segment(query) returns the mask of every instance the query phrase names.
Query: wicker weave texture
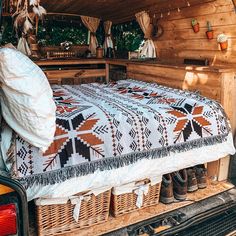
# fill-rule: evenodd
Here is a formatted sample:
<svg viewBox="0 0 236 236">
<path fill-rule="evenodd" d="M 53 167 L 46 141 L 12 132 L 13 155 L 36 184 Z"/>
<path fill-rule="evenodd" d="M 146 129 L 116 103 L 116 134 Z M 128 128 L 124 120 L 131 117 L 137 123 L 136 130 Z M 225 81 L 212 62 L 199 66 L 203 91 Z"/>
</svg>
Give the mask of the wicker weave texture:
<svg viewBox="0 0 236 236">
<path fill-rule="evenodd" d="M 78 223 L 76 223 L 73 217 L 73 212 L 75 205 L 73 205 L 69 202 L 66 204 L 51 205 L 43 206 L 36 206 L 38 233 L 39 236 L 47 235 L 47 236 L 64 234 L 65 233 L 71 232 L 77 229 L 86 227 L 104 222 L 108 220 L 111 194 L 111 191 L 107 191 L 102 193 L 97 196 L 91 195 L 91 199 L 87 202 L 82 200 L 80 211 L 80 215 Z"/>
<path fill-rule="evenodd" d="M 111 214 L 116 217 L 139 209 L 136 205 L 137 197 L 133 190 L 133 192 L 132 193 L 128 193 L 119 195 L 116 195 L 112 194 L 111 199 Z M 142 208 L 149 207 L 147 206 L 155 205 L 159 203 L 160 189 L 161 184 L 159 183 L 157 184 L 149 187 L 148 195 L 144 195 L 143 200 L 143 204 Z"/>
</svg>

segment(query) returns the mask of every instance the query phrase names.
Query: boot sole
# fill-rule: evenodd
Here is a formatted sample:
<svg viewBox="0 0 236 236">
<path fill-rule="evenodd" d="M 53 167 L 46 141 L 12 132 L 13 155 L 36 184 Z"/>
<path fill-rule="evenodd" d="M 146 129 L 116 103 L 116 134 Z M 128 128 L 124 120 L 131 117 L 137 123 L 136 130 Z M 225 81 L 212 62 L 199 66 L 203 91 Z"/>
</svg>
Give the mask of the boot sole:
<svg viewBox="0 0 236 236">
<path fill-rule="evenodd" d="M 186 191 L 190 192 L 194 192 L 197 191 L 199 187 L 197 186 L 199 185 L 195 185 L 187 188 L 189 189 Z"/>
<path fill-rule="evenodd" d="M 181 195 L 174 192 L 174 195 L 175 199 L 182 201 L 183 201 L 187 198 L 187 194 Z"/>
<path fill-rule="evenodd" d="M 198 184 L 198 188 L 201 189 L 203 189 L 207 187 L 207 183 L 202 183 L 204 184 Z"/>
<path fill-rule="evenodd" d="M 169 204 L 174 202 L 174 197 L 169 197 L 171 198 L 162 197 L 161 195 L 160 200 L 161 202 L 165 204 Z"/>
</svg>

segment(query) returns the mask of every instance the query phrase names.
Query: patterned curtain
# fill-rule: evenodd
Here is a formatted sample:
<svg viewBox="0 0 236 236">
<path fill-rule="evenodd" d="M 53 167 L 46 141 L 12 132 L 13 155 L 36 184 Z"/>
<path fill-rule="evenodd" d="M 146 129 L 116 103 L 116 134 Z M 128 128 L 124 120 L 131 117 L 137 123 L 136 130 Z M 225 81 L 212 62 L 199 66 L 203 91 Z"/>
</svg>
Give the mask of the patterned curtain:
<svg viewBox="0 0 236 236">
<path fill-rule="evenodd" d="M 81 19 L 83 23 L 91 33 L 90 34 L 90 43 L 89 48 L 92 54 L 96 54 L 96 49 L 98 45 L 98 42 L 96 36 L 96 32 L 100 22 L 100 19 L 92 17 L 85 16 L 81 16 Z"/>
<path fill-rule="evenodd" d="M 141 56 L 147 58 L 156 58 L 156 50 L 152 38 L 151 40 L 152 28 L 153 28 L 151 22 L 148 12 L 143 11 L 136 14 L 136 19 L 140 26 L 144 34 L 145 42 L 141 50 Z"/>
<path fill-rule="evenodd" d="M 104 24 L 105 36 L 105 40 L 104 44 L 105 54 L 106 54 L 107 47 L 108 48 L 113 48 L 113 42 L 111 36 L 111 32 L 112 22 L 110 21 L 105 21 Z"/>
</svg>

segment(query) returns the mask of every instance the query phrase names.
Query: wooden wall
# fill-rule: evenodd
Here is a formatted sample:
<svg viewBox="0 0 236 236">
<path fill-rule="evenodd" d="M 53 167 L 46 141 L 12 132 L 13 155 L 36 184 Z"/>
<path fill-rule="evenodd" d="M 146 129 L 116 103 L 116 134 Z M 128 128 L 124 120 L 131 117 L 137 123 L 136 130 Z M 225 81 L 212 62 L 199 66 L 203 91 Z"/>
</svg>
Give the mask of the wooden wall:
<svg viewBox="0 0 236 236">
<path fill-rule="evenodd" d="M 182 62 L 184 58 L 194 58 L 198 59 L 202 58 L 206 58 L 210 59 L 210 63 L 216 64 L 229 63 L 236 63 L 236 14 L 234 10 L 234 6 L 232 0 L 217 0 L 213 1 L 210 1 L 206 3 L 184 8 L 180 12 L 172 11 L 170 15 L 164 14 L 164 16 L 159 22 L 164 28 L 164 34 L 154 42 L 158 51 L 159 57 L 164 61 L 174 60 L 176 62 Z M 218 34 L 223 33 L 229 36 L 229 46 L 226 52 L 221 51 L 216 40 Z M 208 40 L 205 33 L 207 30 L 206 21 L 211 22 L 214 33 L 214 39 Z M 200 24 L 200 32 L 194 33 L 191 26 L 191 18 L 196 18 Z"/>
</svg>

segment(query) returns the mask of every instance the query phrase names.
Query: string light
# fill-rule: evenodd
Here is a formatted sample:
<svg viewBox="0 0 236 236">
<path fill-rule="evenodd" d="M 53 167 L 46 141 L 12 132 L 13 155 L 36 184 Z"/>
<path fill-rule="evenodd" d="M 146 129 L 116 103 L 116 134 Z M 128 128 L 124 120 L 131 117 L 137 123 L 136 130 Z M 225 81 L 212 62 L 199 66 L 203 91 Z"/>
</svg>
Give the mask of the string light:
<svg viewBox="0 0 236 236">
<path fill-rule="evenodd" d="M 170 4 L 169 3 L 169 8 L 167 14 L 167 16 L 170 16 L 171 15 L 171 11 L 176 11 L 176 9 L 178 13 L 180 13 L 182 9 L 180 8 L 184 8 L 192 6 L 191 5 L 189 0 L 184 0 L 186 4 L 187 5 L 175 8 L 172 8 Z M 164 16 L 162 12 L 158 13 L 160 14 L 160 18 L 163 18 Z M 166 13 L 165 11 L 164 14 Z"/>
</svg>

